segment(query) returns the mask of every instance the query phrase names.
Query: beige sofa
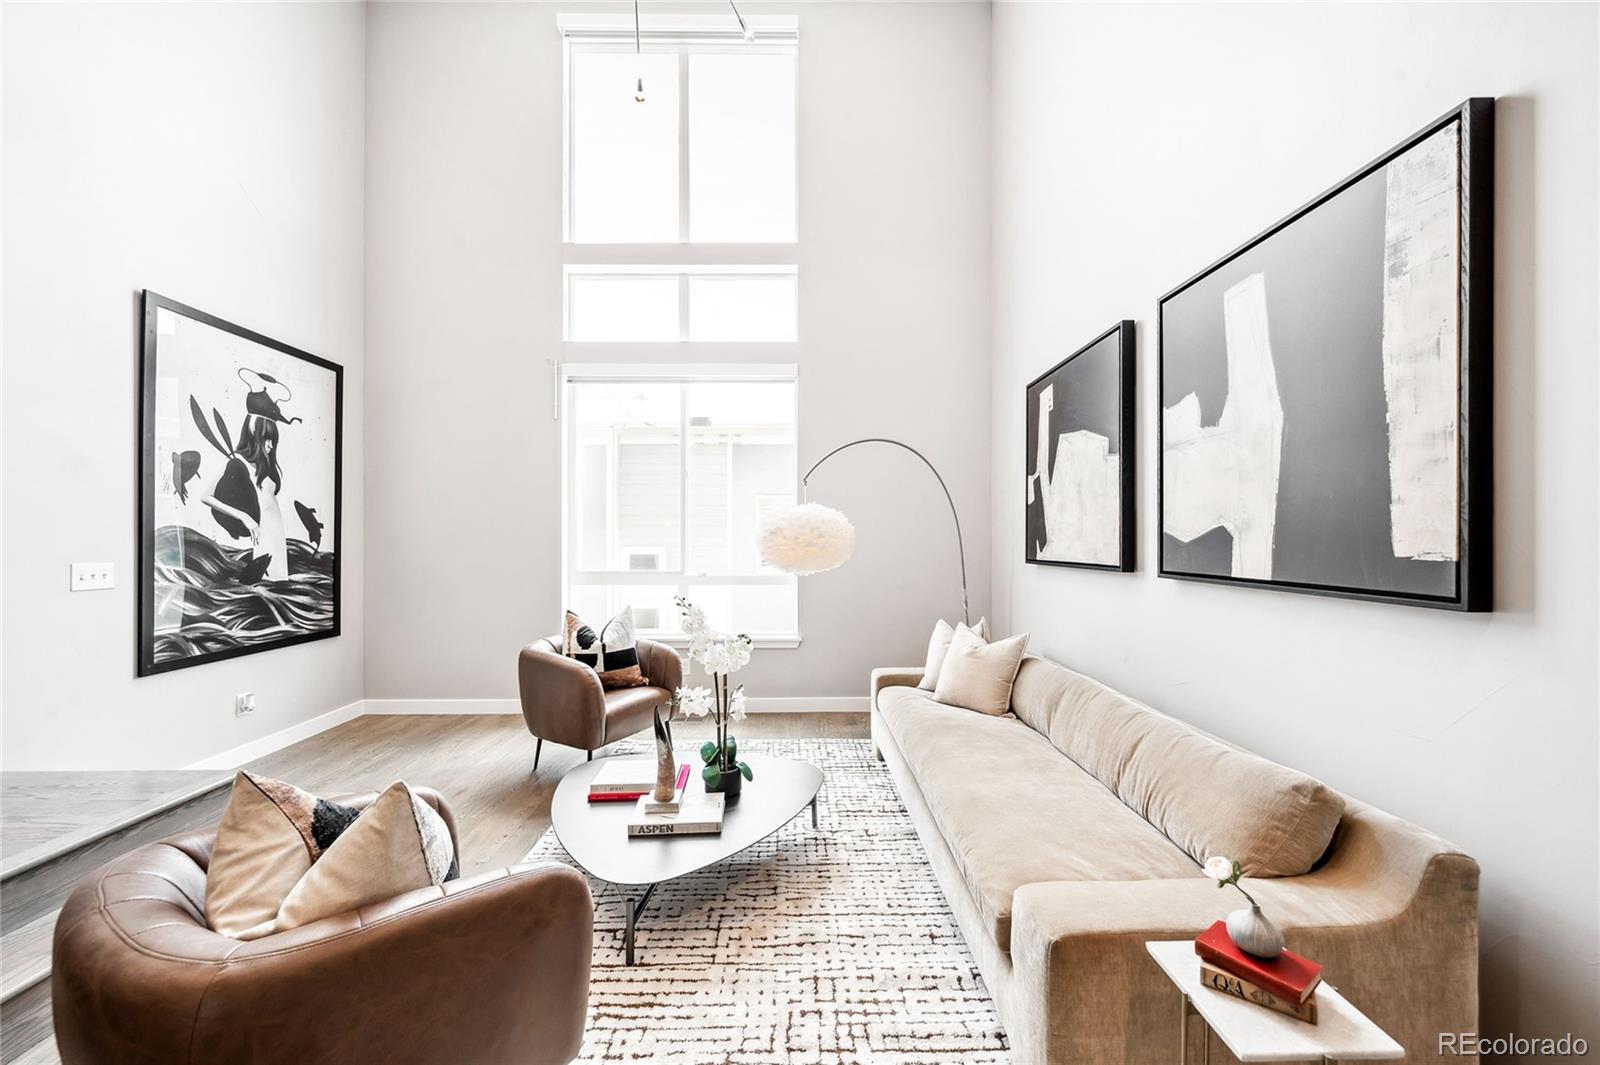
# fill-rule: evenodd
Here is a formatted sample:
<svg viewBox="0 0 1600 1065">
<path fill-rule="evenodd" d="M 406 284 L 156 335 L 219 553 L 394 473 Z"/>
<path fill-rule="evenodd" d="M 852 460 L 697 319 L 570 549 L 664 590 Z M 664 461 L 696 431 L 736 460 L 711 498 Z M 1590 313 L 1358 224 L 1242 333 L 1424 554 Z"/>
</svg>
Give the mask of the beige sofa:
<svg viewBox="0 0 1600 1065">
<path fill-rule="evenodd" d="M 1323 963 L 1326 979 L 1405 1047 L 1409 1061 L 1436 1060 L 1437 1033 L 1477 1030 L 1477 865 L 1473 859 L 1429 832 L 1334 792 L 1304 775 L 1231 747 L 1064 667 L 1030 656 L 1021 665 L 1006 716 L 988 716 L 939 703 L 918 687 L 921 668 L 875 670 L 871 677 L 872 743 L 893 777 L 1004 1023 L 1016 1063 L 1123 1062 L 1145 1065 L 1177 1060 L 1180 1015 L 1178 994 L 1144 949 L 1145 940 L 1191 938 L 1243 901 L 1203 877 L 1198 861 L 1217 852 L 1240 860 L 1256 878 L 1248 886 L 1296 951 Z M 1212 1035 L 1211 1061 L 1234 1060 Z M 1193 1025 L 1190 1051 L 1200 1052 L 1200 1025 Z"/>
</svg>

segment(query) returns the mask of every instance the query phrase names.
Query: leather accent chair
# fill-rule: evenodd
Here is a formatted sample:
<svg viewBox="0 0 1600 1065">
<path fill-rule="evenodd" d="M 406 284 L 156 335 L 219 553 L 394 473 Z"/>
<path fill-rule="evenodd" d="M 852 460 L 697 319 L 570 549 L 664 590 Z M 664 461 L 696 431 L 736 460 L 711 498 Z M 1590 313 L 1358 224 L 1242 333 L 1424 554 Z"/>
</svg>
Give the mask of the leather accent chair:
<svg viewBox="0 0 1600 1065">
<path fill-rule="evenodd" d="M 524 864 L 467 877 L 246 943 L 210 931 L 203 919 L 205 880 L 216 832 L 180 834 L 133 851 L 96 871 L 71 893 L 55 926 L 52 990 L 56 1041 L 63 1065 L 164 1065 L 210 1063 L 384 1062 L 388 1065 L 458 1065 L 462 1062 L 568 1062 L 581 1050 L 588 996 L 594 906 L 584 877 L 564 864 Z M 456 839 L 456 822 L 438 794 L 419 787 L 418 792 L 438 810 Z M 362 808 L 377 798 L 369 794 L 334 800 Z"/>
<path fill-rule="evenodd" d="M 595 750 L 652 727 L 652 708 L 660 704 L 665 712 L 667 702 L 682 683 L 682 661 L 671 646 L 643 639 L 636 640 L 639 665 L 649 684 L 639 687 L 604 690 L 594 670 L 562 654 L 562 638 L 558 636 L 537 640 L 523 648 L 519 655 L 518 672 L 522 711 L 529 731 L 537 740 L 534 766 L 536 770 L 544 740 L 586 750 L 591 759 Z"/>
</svg>

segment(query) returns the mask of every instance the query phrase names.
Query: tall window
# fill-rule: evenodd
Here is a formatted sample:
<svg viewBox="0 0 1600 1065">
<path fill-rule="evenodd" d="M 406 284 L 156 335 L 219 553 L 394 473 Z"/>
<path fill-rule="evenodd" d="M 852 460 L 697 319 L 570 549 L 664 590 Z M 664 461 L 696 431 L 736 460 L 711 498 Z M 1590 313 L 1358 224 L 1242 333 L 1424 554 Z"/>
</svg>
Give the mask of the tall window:
<svg viewBox="0 0 1600 1065">
<path fill-rule="evenodd" d="M 756 527 L 764 511 L 794 502 L 797 487 L 795 362 L 800 338 L 796 160 L 796 25 L 793 19 L 752 20 L 757 37 L 745 41 L 733 19 L 653 15 L 647 11 L 636 46 L 633 17 L 561 19 L 566 45 L 564 256 L 565 573 L 568 604 L 586 617 L 602 619 L 631 604 L 641 632 L 676 635 L 675 594 L 688 595 L 705 608 L 713 624 L 779 644 L 798 639 L 796 582 L 763 566 L 756 553 Z"/>
<path fill-rule="evenodd" d="M 765 511 L 794 503 L 796 478 L 795 378 L 792 366 L 638 367 L 569 365 L 565 408 L 567 601 L 585 618 L 605 619 L 630 604 L 641 632 L 673 635 L 679 630 L 673 596 L 686 595 L 702 606 L 713 624 L 776 643 L 797 638 L 796 578 L 768 568 L 758 557 L 755 532 Z"/>
</svg>

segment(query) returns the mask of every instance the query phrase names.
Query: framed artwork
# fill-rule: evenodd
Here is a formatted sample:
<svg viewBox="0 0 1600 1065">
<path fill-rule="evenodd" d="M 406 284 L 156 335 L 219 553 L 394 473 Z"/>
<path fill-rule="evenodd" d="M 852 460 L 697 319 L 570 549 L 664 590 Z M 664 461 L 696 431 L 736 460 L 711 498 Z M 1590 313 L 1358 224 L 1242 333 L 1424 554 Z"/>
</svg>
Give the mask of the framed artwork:
<svg viewBox="0 0 1600 1065">
<path fill-rule="evenodd" d="M 1026 385 L 1026 531 L 1025 562 L 1131 572 L 1135 566 L 1135 415 L 1134 410 L 1135 324 L 1125 319 Z"/>
<path fill-rule="evenodd" d="M 150 675 L 340 634 L 340 563 L 342 447 L 342 367 L 147 290 L 144 294 L 142 367 L 139 675 Z"/>
<path fill-rule="evenodd" d="M 1160 302 L 1159 576 L 1449 609 L 1491 610 L 1492 546 L 1491 366 L 1493 99 L 1475 97 L 1431 124 L 1163 297 Z"/>
</svg>

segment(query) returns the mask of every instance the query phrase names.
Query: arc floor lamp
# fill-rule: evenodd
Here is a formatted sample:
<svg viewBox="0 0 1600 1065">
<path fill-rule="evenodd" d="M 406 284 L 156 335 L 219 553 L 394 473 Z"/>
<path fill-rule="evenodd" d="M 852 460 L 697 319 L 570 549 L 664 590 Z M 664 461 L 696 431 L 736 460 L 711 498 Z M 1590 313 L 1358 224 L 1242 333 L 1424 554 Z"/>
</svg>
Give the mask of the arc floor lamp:
<svg viewBox="0 0 1600 1065">
<path fill-rule="evenodd" d="M 802 503 L 770 513 L 760 525 L 759 546 L 763 561 L 782 571 L 803 576 L 837 568 L 852 556 L 855 538 L 855 528 L 844 514 L 833 508 L 809 502 L 804 495 L 810 476 L 827 460 L 848 448 L 871 443 L 889 444 L 910 452 L 924 463 L 937 480 L 947 500 L 956 532 L 963 601 L 963 620 L 970 623 L 967 580 L 962 533 L 956 507 L 945 481 L 927 457 L 914 447 L 891 438 L 863 438 L 838 446 L 818 459 L 802 477 Z"/>
</svg>

